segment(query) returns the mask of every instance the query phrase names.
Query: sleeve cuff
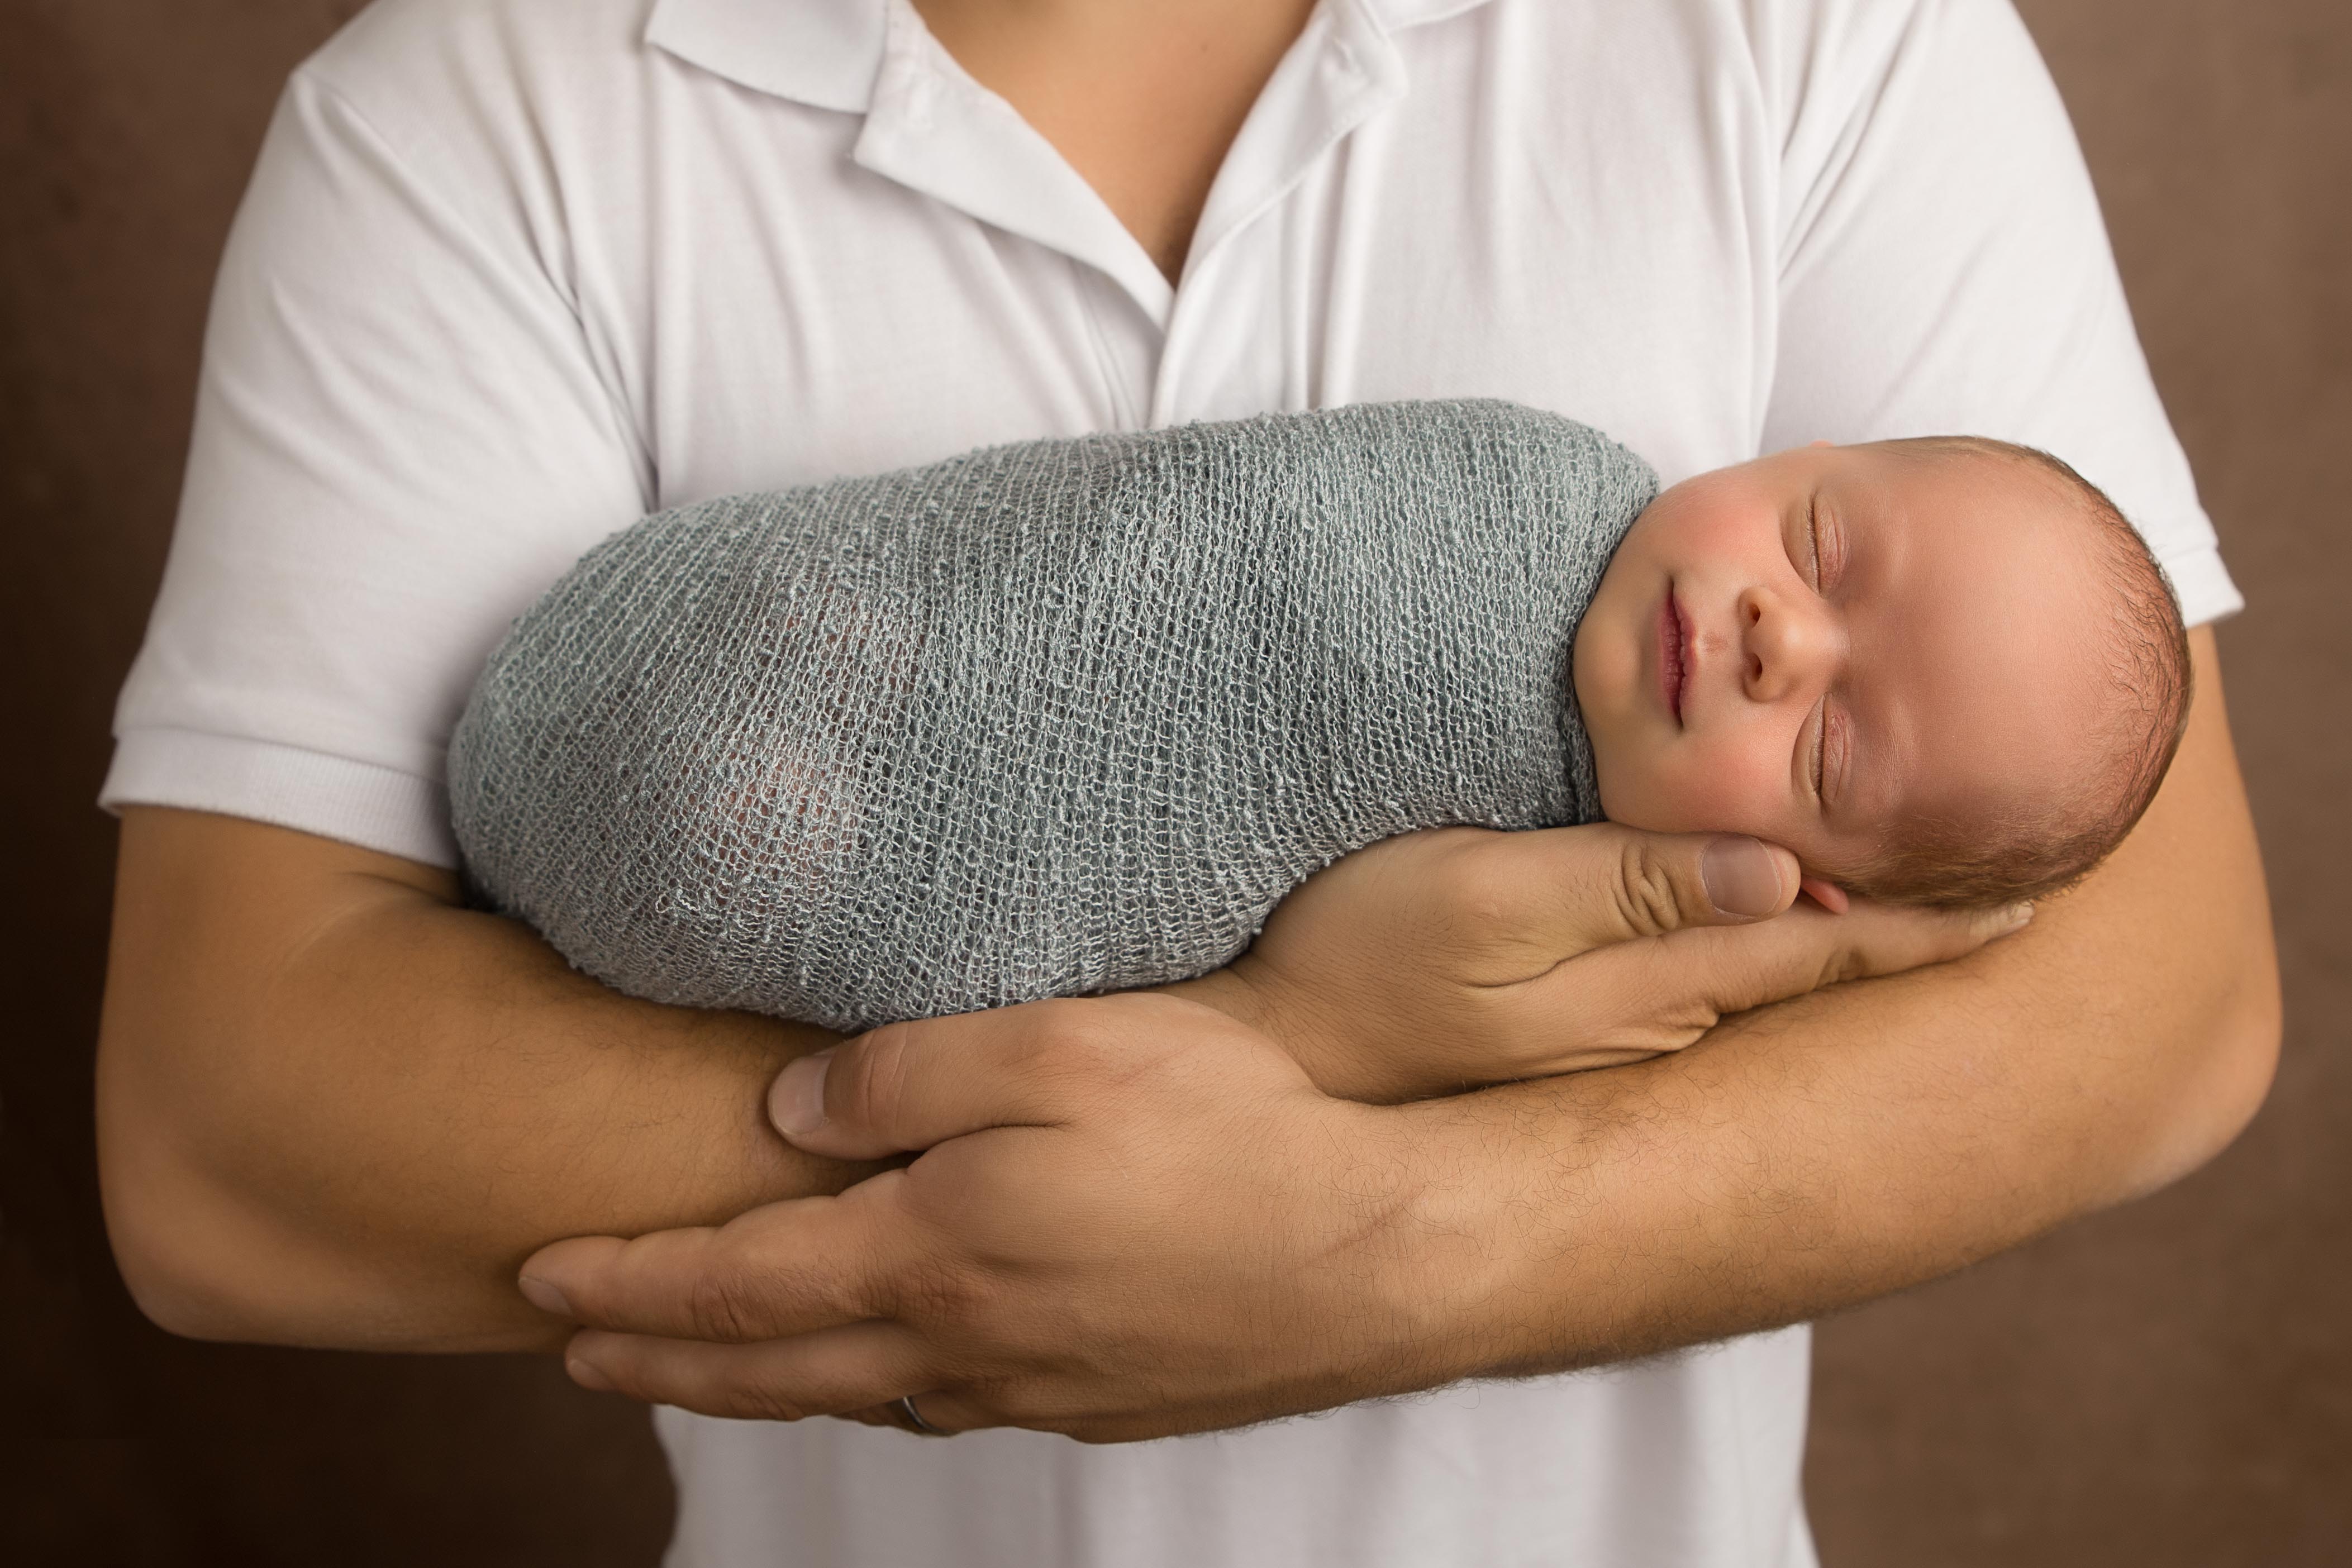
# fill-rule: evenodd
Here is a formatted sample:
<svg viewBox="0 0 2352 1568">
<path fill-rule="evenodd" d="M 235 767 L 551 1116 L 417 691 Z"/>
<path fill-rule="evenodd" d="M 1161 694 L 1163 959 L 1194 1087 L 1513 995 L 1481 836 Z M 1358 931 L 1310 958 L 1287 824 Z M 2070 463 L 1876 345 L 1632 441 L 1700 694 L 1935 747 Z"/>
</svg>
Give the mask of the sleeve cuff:
<svg viewBox="0 0 2352 1568">
<path fill-rule="evenodd" d="M 174 728 L 142 727 L 121 733 L 98 802 L 111 812 L 125 805 L 154 805 L 233 815 L 304 831 L 449 870 L 457 864 L 444 781 L 310 750 L 264 741 Z"/>
<path fill-rule="evenodd" d="M 2191 627 L 2223 619 L 2243 610 L 2245 601 L 2228 573 L 2216 546 L 2209 545 L 2164 559 L 2163 564 L 2179 598 L 2185 623 Z"/>
</svg>

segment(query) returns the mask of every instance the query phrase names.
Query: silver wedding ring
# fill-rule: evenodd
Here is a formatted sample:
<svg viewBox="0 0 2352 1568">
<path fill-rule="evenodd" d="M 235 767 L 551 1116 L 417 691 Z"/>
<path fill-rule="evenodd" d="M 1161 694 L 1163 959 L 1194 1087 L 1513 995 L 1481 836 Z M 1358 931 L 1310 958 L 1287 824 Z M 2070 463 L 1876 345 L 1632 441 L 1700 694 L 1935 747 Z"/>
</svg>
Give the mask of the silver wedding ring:
<svg viewBox="0 0 2352 1568">
<path fill-rule="evenodd" d="M 908 1430 L 926 1437 L 943 1437 L 951 1435 L 929 1424 L 920 1413 L 916 1405 L 914 1396 L 901 1396 L 888 1406 L 898 1414 L 901 1425 Z"/>
</svg>

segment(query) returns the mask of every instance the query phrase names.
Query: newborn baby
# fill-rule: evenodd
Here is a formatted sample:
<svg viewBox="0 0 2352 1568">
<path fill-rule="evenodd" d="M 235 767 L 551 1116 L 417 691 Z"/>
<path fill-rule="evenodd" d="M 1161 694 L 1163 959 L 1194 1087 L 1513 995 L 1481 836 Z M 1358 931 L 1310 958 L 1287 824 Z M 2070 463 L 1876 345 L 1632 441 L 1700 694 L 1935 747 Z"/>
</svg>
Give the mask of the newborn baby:
<svg viewBox="0 0 2352 1568">
<path fill-rule="evenodd" d="M 1620 823 L 1659 831 L 1735 830 L 1786 846 L 1800 857 L 1815 897 L 1842 910 L 1846 888 L 1893 901 L 1969 907 L 2042 896 L 2079 878 L 2119 842 L 2156 793 L 2185 725 L 2189 679 L 2186 636 L 2170 587 L 2137 535 L 2102 492 L 2047 454 L 1979 438 L 1932 438 L 1839 448 L 1823 443 L 1685 480 L 1646 508 L 1621 546 L 1575 637 L 1574 688 L 1598 762 L 1601 808 Z"/>
<path fill-rule="evenodd" d="M 535 925 L 576 965 L 621 988 L 669 1002 L 751 1009 L 849 1030 L 899 1019 L 1180 980 L 1230 962 L 1290 888 L 1334 858 L 1391 834 L 1453 823 L 1528 829 L 1610 817 L 1637 828 L 1748 832 L 1794 851 L 1813 894 L 1969 905 L 2039 895 L 2079 876 L 2120 840 L 2156 790 L 2187 713 L 2186 638 L 2160 570 L 2107 499 L 2053 458 L 1970 438 L 1801 449 L 1696 477 L 1660 495 L 1646 465 L 1584 425 L 1502 402 L 1388 404 L 991 449 L 926 468 L 683 508 L 649 518 L 598 547 L 517 624 L 479 682 L 451 747 L 452 815 L 478 893 Z"/>
</svg>

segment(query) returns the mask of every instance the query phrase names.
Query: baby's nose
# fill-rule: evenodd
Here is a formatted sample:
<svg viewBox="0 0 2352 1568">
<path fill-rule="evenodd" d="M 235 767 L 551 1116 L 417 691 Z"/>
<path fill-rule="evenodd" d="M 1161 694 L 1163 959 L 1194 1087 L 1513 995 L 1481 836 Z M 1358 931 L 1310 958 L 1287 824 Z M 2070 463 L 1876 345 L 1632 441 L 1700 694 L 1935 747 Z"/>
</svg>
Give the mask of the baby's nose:
<svg viewBox="0 0 2352 1568">
<path fill-rule="evenodd" d="M 1840 656 L 1841 640 L 1832 620 L 1814 608 L 1790 599 L 1753 592 L 1744 596 L 1740 607 L 1743 623 L 1744 683 L 1751 698 L 1763 702 L 1778 701 L 1794 693 L 1809 693 L 1828 682 Z"/>
</svg>

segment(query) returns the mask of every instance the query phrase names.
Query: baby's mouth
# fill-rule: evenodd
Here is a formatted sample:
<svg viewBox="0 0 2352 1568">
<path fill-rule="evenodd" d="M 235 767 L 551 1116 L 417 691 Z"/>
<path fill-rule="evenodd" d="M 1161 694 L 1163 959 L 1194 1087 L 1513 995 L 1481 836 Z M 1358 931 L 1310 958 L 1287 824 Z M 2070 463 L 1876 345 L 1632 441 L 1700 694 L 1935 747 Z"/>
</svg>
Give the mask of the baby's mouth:
<svg viewBox="0 0 2352 1568">
<path fill-rule="evenodd" d="M 1682 726 L 1684 699 L 1688 683 L 1688 672 L 1686 657 L 1687 626 L 1670 580 L 1659 619 L 1660 679 L 1664 703 L 1678 726 Z"/>
</svg>

